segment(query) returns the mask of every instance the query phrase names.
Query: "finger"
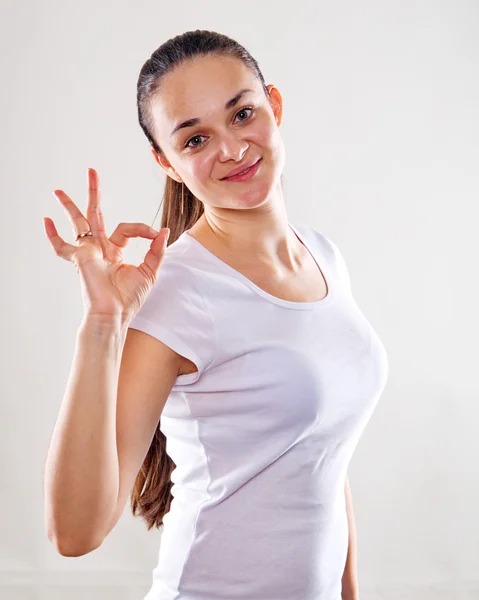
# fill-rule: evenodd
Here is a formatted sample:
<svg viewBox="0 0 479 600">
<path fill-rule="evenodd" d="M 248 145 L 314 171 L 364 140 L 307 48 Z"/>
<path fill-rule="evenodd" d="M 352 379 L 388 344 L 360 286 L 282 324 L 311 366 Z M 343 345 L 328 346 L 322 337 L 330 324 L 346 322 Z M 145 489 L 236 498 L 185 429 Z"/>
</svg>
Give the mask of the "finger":
<svg viewBox="0 0 479 600">
<path fill-rule="evenodd" d="M 143 237 L 143 238 L 152 239 L 156 238 L 159 234 L 158 232 L 144 223 L 120 223 L 116 228 L 110 237 L 109 240 L 116 245 L 123 248 L 127 245 L 130 238 Z"/>
<path fill-rule="evenodd" d="M 43 221 L 46 234 L 57 256 L 70 261 L 73 254 L 77 248 L 74 246 L 66 242 L 59 236 L 55 226 L 52 220 L 48 217 L 44 217 Z"/>
<path fill-rule="evenodd" d="M 101 191 L 98 174 L 94 168 L 87 168 L 88 188 L 88 193 L 87 218 L 93 235 L 102 238 L 106 239 L 107 236 L 102 212 L 100 203 L 101 201 Z"/>
<path fill-rule="evenodd" d="M 57 189 L 53 191 L 53 193 L 57 199 L 62 205 L 68 213 L 73 229 L 75 236 L 81 233 L 88 231 L 90 228 L 89 222 L 83 214 L 68 195 L 62 190 Z"/>
<path fill-rule="evenodd" d="M 157 273 L 163 262 L 166 252 L 169 235 L 169 229 L 165 228 L 160 233 L 153 241 L 148 252 L 146 253 L 144 261 L 138 268 L 141 271 L 146 273 L 153 281 L 156 280 Z"/>
</svg>

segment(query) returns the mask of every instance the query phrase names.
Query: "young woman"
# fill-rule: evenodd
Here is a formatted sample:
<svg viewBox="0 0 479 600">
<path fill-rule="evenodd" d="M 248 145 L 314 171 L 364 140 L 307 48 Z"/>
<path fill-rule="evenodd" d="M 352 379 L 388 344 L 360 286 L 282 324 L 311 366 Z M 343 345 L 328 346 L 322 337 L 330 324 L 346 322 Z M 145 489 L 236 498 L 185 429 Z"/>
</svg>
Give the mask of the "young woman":
<svg viewBox="0 0 479 600">
<path fill-rule="evenodd" d="M 98 174 L 90 168 L 88 208 L 84 216 L 65 192 L 55 190 L 77 233 L 77 246 L 62 241 L 50 219 L 45 219 L 46 232 L 57 255 L 74 263 L 80 275 L 86 312 L 78 333 L 73 366 L 46 463 L 46 523 L 49 537 L 63 556 L 78 556 L 98 548 L 117 523 L 131 494 L 132 513 L 142 515 L 149 528 L 163 526 L 159 558 L 147 600 L 358 600 L 353 516 L 346 467 L 386 383 L 388 367 L 384 346 L 353 300 L 347 267 L 336 245 L 321 232 L 306 224 L 294 226 L 288 222 L 281 182 L 286 152 L 279 132 L 283 114 L 282 98 L 276 86 L 266 85 L 258 65 L 244 47 L 222 34 L 200 30 L 177 36 L 159 47 L 142 67 L 138 82 L 138 115 L 155 160 L 167 176 L 160 233 L 141 223 L 121 223 L 108 239 L 103 225 Z M 139 268 L 122 263 L 122 250 L 132 236 L 154 240 Z"/>
</svg>

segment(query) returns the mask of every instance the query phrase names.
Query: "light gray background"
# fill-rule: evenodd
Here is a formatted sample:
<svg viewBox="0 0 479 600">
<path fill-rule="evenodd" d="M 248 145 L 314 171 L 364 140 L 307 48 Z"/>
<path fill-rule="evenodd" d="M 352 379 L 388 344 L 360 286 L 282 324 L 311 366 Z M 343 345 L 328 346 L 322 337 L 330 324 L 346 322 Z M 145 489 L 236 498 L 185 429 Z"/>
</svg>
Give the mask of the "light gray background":
<svg viewBox="0 0 479 600">
<path fill-rule="evenodd" d="M 0 596 L 6 600 L 140 600 L 149 588 L 162 532 L 150 532 L 127 510 L 101 548 L 79 559 L 58 556 L 44 530 L 43 469 L 50 438 L 65 388 L 73 356 L 75 337 L 83 312 L 79 281 L 73 265 L 56 257 L 44 233 L 42 217 L 51 216 L 64 239 L 74 240 L 67 215 L 51 192 L 62 188 L 84 209 L 86 205 L 86 168 L 93 167 L 99 172 L 108 233 L 121 221 L 141 221 L 152 224 L 163 194 L 164 177 L 136 120 L 136 82 L 141 66 L 154 49 L 170 37 L 195 28 L 216 30 L 237 39 L 258 59 L 267 83 L 275 83 L 285 99 L 282 129 L 287 155 L 284 176 L 288 216 L 292 223 L 308 222 L 336 242 L 348 263 L 356 301 L 383 341 L 389 356 L 390 372 L 386 389 L 353 457 L 349 471 L 358 535 L 359 580 L 362 600 L 467 600 L 479 598 L 478 377 L 478 266 L 479 4 L 474 0 L 424 1 L 254 2 L 48 1 L 43 2 L 2 0 L 0 19 L 1 68 L 1 271 L 1 479 Z M 133 240 L 124 260 L 138 264 L 149 247 L 145 240 Z"/>
</svg>

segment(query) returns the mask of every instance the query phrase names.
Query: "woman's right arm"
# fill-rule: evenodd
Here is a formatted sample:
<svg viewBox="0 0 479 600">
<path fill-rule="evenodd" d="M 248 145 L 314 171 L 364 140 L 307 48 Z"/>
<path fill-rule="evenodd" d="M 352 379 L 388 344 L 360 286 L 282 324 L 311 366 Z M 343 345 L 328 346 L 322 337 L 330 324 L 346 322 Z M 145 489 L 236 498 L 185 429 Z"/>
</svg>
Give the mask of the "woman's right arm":
<svg viewBox="0 0 479 600">
<path fill-rule="evenodd" d="M 120 362 L 128 325 L 119 318 L 93 316 L 85 317 L 77 332 L 73 361 L 65 393 L 52 436 L 45 467 L 45 520 L 48 537 L 62 555 L 73 549 L 79 552 L 95 543 L 107 520 L 116 506 L 119 487 L 119 469 L 116 436 L 116 404 Z"/>
</svg>

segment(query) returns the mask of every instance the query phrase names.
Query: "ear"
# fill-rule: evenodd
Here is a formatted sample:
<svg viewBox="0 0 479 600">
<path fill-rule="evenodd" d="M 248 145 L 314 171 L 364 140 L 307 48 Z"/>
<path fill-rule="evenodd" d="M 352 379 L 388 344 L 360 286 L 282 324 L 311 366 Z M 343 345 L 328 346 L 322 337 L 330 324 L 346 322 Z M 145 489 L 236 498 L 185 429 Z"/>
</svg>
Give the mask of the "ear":
<svg viewBox="0 0 479 600">
<path fill-rule="evenodd" d="M 283 110 L 283 104 L 282 97 L 279 91 L 272 83 L 266 86 L 268 90 L 269 94 L 269 98 L 270 104 L 274 114 L 278 126 L 282 124 Z"/>
<path fill-rule="evenodd" d="M 169 177 L 180 183 L 184 182 L 183 181 L 176 172 L 171 165 L 167 159 L 164 154 L 159 156 L 154 148 L 150 144 L 150 149 L 154 157 L 155 161 L 159 164 Z"/>
</svg>

